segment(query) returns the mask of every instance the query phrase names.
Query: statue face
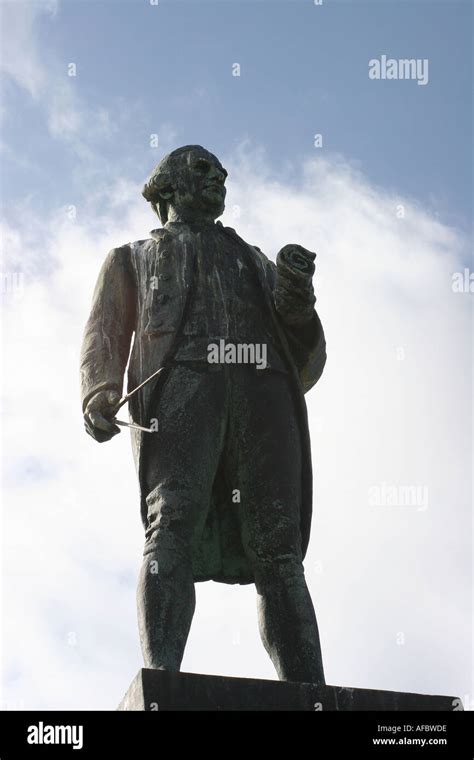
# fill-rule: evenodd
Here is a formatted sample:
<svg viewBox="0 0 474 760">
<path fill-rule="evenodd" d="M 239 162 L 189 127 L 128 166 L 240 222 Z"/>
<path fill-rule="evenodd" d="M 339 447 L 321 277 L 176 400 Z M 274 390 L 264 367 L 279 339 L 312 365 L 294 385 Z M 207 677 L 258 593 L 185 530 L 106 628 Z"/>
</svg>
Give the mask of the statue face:
<svg viewBox="0 0 474 760">
<path fill-rule="evenodd" d="M 222 166 L 217 157 L 203 149 L 201 150 L 190 150 L 175 158 L 172 177 L 173 192 L 169 202 L 174 215 L 183 219 L 216 218 L 224 212 L 226 189 L 224 185 L 228 173 Z"/>
</svg>

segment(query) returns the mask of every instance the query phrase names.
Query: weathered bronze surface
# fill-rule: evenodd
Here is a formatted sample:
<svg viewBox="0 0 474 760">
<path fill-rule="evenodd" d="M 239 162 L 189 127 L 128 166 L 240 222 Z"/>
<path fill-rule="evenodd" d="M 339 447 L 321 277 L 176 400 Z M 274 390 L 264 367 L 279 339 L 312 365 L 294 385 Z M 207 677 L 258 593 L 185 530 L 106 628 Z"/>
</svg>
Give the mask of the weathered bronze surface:
<svg viewBox="0 0 474 760">
<path fill-rule="evenodd" d="M 145 383 L 128 401 L 131 421 L 154 432 L 130 429 L 140 486 L 142 519 L 145 530 L 144 558 L 138 586 L 138 620 L 145 667 L 174 671 L 179 670 L 195 607 L 195 581 L 213 580 L 228 583 L 255 583 L 261 636 L 280 679 L 325 684 L 315 611 L 305 581 L 303 563 L 310 535 L 312 492 L 310 445 L 304 395 L 319 380 L 326 360 L 325 337 L 316 311 L 312 281 L 315 255 L 298 245 L 285 245 L 274 264 L 257 247 L 247 244 L 235 231 L 215 221 L 224 211 L 226 171 L 216 157 L 200 146 L 184 146 L 163 159 L 142 191 L 164 225 L 152 232 L 150 238 L 125 244 L 109 252 L 99 275 L 84 336 L 81 359 L 82 400 L 86 431 L 98 442 L 108 441 L 121 430 L 114 422 L 122 393 L 124 375 L 128 362 L 128 392 Z M 149 382 L 143 383 L 161 367 L 163 371 Z"/>
</svg>

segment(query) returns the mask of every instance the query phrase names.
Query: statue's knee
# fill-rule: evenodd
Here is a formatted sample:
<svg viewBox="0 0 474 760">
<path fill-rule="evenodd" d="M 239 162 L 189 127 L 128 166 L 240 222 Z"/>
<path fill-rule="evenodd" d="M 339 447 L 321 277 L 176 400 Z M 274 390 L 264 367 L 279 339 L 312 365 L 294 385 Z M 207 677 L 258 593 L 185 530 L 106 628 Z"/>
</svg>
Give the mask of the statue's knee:
<svg viewBox="0 0 474 760">
<path fill-rule="evenodd" d="M 170 546 L 178 551 L 185 550 L 193 541 L 200 528 L 203 513 L 202 504 L 194 498 L 192 499 L 183 491 L 176 493 L 160 485 L 148 495 L 146 500 L 148 509 L 147 514 L 147 526 L 145 531 L 146 547 L 150 547 L 158 544 L 165 547 Z"/>
<path fill-rule="evenodd" d="M 304 577 L 304 570 L 301 558 L 298 553 L 267 557 L 255 557 L 252 563 L 255 581 L 257 588 L 267 586 L 299 584 Z"/>
<path fill-rule="evenodd" d="M 165 535 L 158 533 L 152 537 L 145 545 L 144 556 L 142 568 L 142 574 L 146 574 L 149 578 L 158 577 L 162 578 L 168 576 L 174 575 L 178 569 L 191 568 L 191 552 L 189 544 L 169 532 Z"/>
</svg>

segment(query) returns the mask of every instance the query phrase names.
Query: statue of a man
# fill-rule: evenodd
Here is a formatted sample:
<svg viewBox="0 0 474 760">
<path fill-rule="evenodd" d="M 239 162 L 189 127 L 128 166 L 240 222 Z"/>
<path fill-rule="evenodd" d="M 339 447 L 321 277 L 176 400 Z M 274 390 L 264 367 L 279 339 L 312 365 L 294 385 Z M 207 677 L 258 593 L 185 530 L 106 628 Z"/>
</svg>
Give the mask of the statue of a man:
<svg viewBox="0 0 474 760">
<path fill-rule="evenodd" d="M 157 432 L 131 431 L 141 495 L 141 511 L 145 532 L 145 548 L 137 595 L 140 638 L 146 667 L 179 671 L 195 607 L 195 582 L 209 580 L 227 583 L 256 583 L 260 636 L 281 680 L 325 683 L 316 617 L 302 567 L 310 532 L 312 497 L 311 454 L 304 394 L 319 380 L 326 360 L 325 335 L 314 307 L 313 276 L 315 255 L 298 245 L 286 245 L 278 254 L 276 265 L 216 219 L 224 212 L 226 171 L 216 157 L 200 146 L 190 145 L 175 150 L 161 161 L 142 191 L 164 226 L 151 232 L 151 237 L 114 248 L 107 256 L 99 276 L 84 337 L 81 358 L 82 403 L 87 432 L 98 442 L 108 441 L 120 430 L 114 422 L 128 361 L 128 391 L 134 389 L 160 368 L 164 370 L 130 399 L 129 410 L 132 421 L 146 428 L 157 421 Z"/>
</svg>

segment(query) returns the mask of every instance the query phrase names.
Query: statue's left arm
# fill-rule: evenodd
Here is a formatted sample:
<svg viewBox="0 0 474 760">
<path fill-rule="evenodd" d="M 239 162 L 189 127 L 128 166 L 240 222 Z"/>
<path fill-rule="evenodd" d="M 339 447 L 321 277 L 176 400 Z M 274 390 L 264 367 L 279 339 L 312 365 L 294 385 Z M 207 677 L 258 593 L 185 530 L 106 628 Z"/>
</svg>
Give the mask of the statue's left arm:
<svg viewBox="0 0 474 760">
<path fill-rule="evenodd" d="M 304 393 L 314 386 L 321 376 L 326 362 L 326 341 L 321 321 L 315 309 L 315 297 L 312 280 L 315 269 L 314 262 L 315 254 L 298 245 L 287 245 L 278 253 L 275 265 L 270 262 L 272 271 L 271 284 L 275 308 L 284 331 L 294 360 L 298 369 Z"/>
</svg>

